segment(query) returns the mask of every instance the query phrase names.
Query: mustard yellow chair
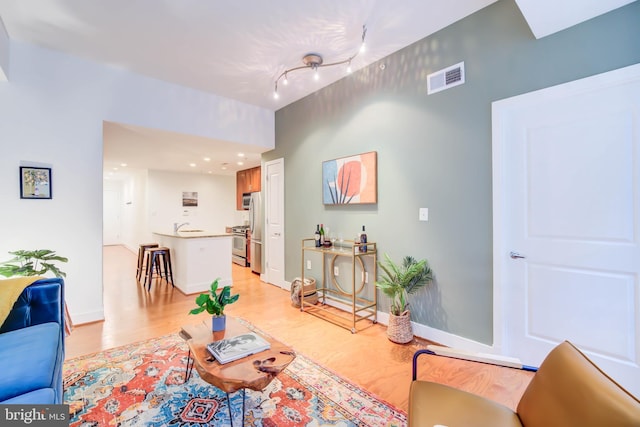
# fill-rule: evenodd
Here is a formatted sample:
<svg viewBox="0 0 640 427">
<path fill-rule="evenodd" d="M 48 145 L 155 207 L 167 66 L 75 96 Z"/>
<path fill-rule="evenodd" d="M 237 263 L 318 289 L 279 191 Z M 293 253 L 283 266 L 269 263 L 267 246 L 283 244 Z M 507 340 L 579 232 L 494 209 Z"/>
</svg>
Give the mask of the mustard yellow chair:
<svg viewBox="0 0 640 427">
<path fill-rule="evenodd" d="M 426 381 L 417 380 L 417 357 L 423 354 L 433 354 L 427 350 L 420 350 L 414 354 L 413 379 L 410 389 L 409 406 L 409 427 L 431 427 L 435 426 L 458 427 L 523 427 L 640 427 L 640 401 L 610 378 L 569 342 L 565 341 L 551 351 L 535 374 L 517 406 L 516 413 L 507 407 L 485 398 L 444 385 Z"/>
</svg>

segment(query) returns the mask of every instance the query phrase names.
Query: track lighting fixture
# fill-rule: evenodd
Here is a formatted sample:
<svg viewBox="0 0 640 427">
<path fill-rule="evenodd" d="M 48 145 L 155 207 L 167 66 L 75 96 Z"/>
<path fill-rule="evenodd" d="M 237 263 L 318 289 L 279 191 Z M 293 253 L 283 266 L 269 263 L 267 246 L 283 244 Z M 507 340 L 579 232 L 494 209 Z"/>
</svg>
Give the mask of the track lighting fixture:
<svg viewBox="0 0 640 427">
<path fill-rule="evenodd" d="M 304 65 L 288 69 L 282 72 L 275 81 L 274 86 L 274 100 L 279 98 L 278 89 L 278 85 L 281 80 L 283 85 L 287 85 L 289 73 L 310 68 L 314 73 L 314 80 L 319 80 L 319 68 L 334 66 L 345 64 L 347 64 L 346 72 L 351 74 L 351 61 L 360 53 L 364 52 L 365 46 L 366 26 L 363 25 L 362 38 L 360 48 L 351 56 L 343 60 L 330 63 L 324 63 L 322 56 L 316 53 L 309 53 L 303 56 L 302 61 Z"/>
</svg>

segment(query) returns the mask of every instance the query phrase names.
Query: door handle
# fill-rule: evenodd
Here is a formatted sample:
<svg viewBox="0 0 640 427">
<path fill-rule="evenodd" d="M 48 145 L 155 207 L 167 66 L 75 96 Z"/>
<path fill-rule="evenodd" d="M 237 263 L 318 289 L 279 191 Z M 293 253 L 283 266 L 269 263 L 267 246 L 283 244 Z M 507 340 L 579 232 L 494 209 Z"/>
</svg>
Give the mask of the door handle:
<svg viewBox="0 0 640 427">
<path fill-rule="evenodd" d="M 275 235 L 274 236 L 278 237 L 282 234 L 277 232 L 273 234 Z"/>
<path fill-rule="evenodd" d="M 513 259 L 524 259 L 527 257 L 517 252 L 511 251 L 510 253 L 510 257 Z"/>
</svg>

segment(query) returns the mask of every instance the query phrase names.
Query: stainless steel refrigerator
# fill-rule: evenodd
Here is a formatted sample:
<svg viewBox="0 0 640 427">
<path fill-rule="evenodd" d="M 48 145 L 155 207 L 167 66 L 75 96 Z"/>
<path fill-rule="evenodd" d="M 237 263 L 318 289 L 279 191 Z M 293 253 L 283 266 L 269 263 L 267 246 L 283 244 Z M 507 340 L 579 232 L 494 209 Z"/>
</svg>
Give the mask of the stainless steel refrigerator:
<svg viewBox="0 0 640 427">
<path fill-rule="evenodd" d="M 263 224 L 262 217 L 261 192 L 252 192 L 251 195 L 249 211 L 251 238 L 250 250 L 251 252 L 251 258 L 250 262 L 251 270 L 256 273 L 262 273 L 263 269 Z"/>
</svg>

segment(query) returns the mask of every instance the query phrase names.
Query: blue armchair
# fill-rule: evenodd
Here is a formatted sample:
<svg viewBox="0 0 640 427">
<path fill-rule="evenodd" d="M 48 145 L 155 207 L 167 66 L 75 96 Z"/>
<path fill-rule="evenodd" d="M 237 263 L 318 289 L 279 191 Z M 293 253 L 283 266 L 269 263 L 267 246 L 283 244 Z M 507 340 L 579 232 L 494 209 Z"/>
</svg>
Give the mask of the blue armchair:
<svg viewBox="0 0 640 427">
<path fill-rule="evenodd" d="M 0 404 L 63 404 L 62 369 L 64 358 L 64 281 L 60 278 L 39 280 L 26 287 L 19 297 L 5 321 L 0 327 L 0 364 L 3 368 L 0 378 Z"/>
</svg>

